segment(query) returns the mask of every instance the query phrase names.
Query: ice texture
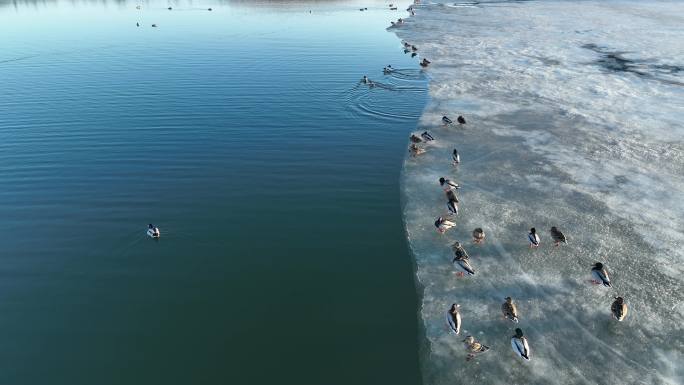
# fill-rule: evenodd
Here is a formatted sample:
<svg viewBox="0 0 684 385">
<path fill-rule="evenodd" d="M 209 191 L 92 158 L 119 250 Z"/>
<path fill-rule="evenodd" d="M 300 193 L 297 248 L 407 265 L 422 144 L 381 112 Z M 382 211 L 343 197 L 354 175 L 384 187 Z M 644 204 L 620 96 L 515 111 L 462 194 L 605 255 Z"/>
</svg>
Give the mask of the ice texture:
<svg viewBox="0 0 684 385">
<path fill-rule="evenodd" d="M 433 63 L 425 70 L 429 76 L 429 101 L 416 131 L 429 130 L 436 139 L 425 146 L 428 152 L 415 158 L 407 155 L 402 176 L 405 222 L 422 296 L 421 312 L 426 342 L 422 365 L 426 384 L 684 384 L 683 282 L 684 236 L 684 4 L 676 1 L 551 1 L 505 2 L 498 1 L 415 5 L 416 14 L 395 30 L 399 37 L 418 47 L 419 59 L 426 58 Z M 447 215 L 446 198 L 437 181 L 442 175 L 460 183 L 458 225 L 441 236 L 435 230 L 434 219 Z M 475 276 L 456 277 L 450 246 L 456 239 L 464 243 L 476 272 Z M 510 338 L 519 326 L 529 340 L 533 360 L 524 363 L 511 349 Z M 452 303 L 460 303 L 463 327 L 459 337 L 448 332 L 444 314 Z M 591 285 L 590 269 L 594 262 L 603 262 L 611 276 L 613 288 Z M 470 334 L 492 349 L 468 363 L 462 340 Z M 623 323 L 610 319 L 610 304 L 617 295 L 624 297 L 630 311 Z M 500 308 L 506 296 L 512 296 L 520 314 L 519 325 L 503 319 Z M 568 243 L 555 248 L 548 231 L 555 225 L 568 236 Z M 539 249 L 529 249 L 526 234 L 534 226 L 542 237 Z M 443 127 L 442 116 L 467 118 L 467 125 Z M 471 232 L 481 226 L 487 234 L 483 245 L 473 245 Z M 451 165 L 451 152 L 456 147 L 461 155 L 461 165 Z"/>
</svg>

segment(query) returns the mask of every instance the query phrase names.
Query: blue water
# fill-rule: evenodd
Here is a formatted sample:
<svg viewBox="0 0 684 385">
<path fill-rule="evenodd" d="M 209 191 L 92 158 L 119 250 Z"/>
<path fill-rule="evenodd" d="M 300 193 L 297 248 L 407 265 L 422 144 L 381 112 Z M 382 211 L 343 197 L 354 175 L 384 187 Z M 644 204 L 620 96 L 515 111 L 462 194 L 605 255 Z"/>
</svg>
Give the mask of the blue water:
<svg viewBox="0 0 684 385">
<path fill-rule="evenodd" d="M 176 2 L 129 2 L 0 2 L 0 246 L 0 384 L 143 384 L 232 383 L 363 384 L 419 382 L 417 301 L 411 264 L 402 227 L 398 182 L 408 134 L 415 125 L 425 102 L 425 80 L 415 60 L 402 53 L 400 41 L 384 27 L 405 12 L 389 11 L 383 2 L 363 2 L 370 10 L 359 12 L 360 3 Z M 157 242 L 144 235 L 145 226 L 151 222 L 160 227 L 163 236 Z M 395 76 L 384 76 L 381 70 L 387 63 L 404 70 Z M 364 73 L 381 84 L 373 89 L 358 82 Z"/>
</svg>

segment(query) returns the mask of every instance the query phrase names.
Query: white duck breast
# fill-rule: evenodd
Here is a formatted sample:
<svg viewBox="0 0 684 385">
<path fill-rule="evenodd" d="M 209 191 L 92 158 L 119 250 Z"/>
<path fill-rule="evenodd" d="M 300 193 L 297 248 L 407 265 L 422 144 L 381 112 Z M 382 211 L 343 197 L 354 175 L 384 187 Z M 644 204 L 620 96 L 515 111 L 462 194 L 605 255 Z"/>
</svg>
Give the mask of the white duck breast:
<svg viewBox="0 0 684 385">
<path fill-rule="evenodd" d="M 474 275 L 475 273 L 474 269 L 472 267 L 469 263 L 468 260 L 464 259 L 465 260 L 454 260 L 454 266 L 461 270 L 469 275 Z"/>
<path fill-rule="evenodd" d="M 603 285 L 607 287 L 611 287 L 611 283 L 607 272 L 605 269 L 601 270 L 596 269 L 592 269 L 592 275 L 595 280 L 602 283 Z"/>
<path fill-rule="evenodd" d="M 540 243 L 540 238 L 538 234 L 535 234 L 529 233 L 528 236 L 529 241 L 534 244 L 536 245 Z"/>
<path fill-rule="evenodd" d="M 511 345 L 515 353 L 522 358 L 526 360 L 530 360 L 530 350 L 527 341 L 528 340 L 524 337 L 519 338 L 515 337 L 511 337 Z"/>
<path fill-rule="evenodd" d="M 455 333 L 457 336 L 460 332 L 461 322 L 461 317 L 459 312 L 455 313 L 457 314 L 452 314 L 449 309 L 448 311 L 447 309 L 446 317 L 447 323 L 451 332 Z"/>
</svg>

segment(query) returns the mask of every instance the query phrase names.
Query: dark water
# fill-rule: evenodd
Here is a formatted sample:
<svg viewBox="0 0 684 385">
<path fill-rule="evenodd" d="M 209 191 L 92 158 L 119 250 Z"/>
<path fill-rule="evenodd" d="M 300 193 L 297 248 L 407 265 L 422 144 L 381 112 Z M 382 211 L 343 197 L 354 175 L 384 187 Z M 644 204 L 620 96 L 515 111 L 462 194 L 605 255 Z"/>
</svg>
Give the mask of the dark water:
<svg viewBox="0 0 684 385">
<path fill-rule="evenodd" d="M 384 30 L 389 21 L 405 14 L 387 10 L 385 3 L 364 3 L 370 11 L 360 12 L 358 3 L 144 2 L 140 11 L 134 2 L 0 2 L 0 362 L 0 384 L 338 384 L 419 383 L 417 305 L 412 268 L 402 228 L 398 182 L 408 131 L 414 127 L 425 100 L 424 81 L 414 60 L 402 54 L 398 38 Z M 158 242 L 144 236 L 149 221 L 159 226 L 163 235 Z M 381 70 L 387 64 L 406 69 L 400 77 L 383 76 Z M 357 82 L 364 74 L 387 85 L 371 89 Z"/>
</svg>

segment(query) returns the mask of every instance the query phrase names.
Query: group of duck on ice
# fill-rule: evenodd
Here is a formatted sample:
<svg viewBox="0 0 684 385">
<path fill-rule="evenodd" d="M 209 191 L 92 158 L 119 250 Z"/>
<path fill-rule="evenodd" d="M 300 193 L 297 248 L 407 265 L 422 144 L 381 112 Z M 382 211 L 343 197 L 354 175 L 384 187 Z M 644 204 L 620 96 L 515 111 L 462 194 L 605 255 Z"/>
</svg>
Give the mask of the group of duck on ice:
<svg viewBox="0 0 684 385">
<path fill-rule="evenodd" d="M 462 244 L 457 241 L 451 246 L 454 254 L 452 263 L 458 269 L 457 276 L 474 275 L 475 271 L 469 261 L 469 255 Z M 446 195 L 449 216 L 458 216 L 458 206 L 459 202 L 457 191 L 460 187 L 457 183 L 441 176 L 439 183 Z M 531 360 L 531 350 L 527 339 L 520 328 L 516 328 L 515 333 L 511 338 L 511 345 L 514 352 L 524 360 Z M 426 150 L 421 144 L 436 140 L 429 132 L 425 131 L 420 136 L 413 134 L 410 138 L 409 152 L 415 157 L 424 154 Z M 459 335 L 461 327 L 460 305 L 453 303 L 445 315 L 450 332 Z M 607 271 L 602 263 L 596 262 L 591 269 L 592 283 L 606 287 L 611 287 L 611 282 Z M 478 342 L 473 336 L 467 336 L 463 341 L 468 354 L 466 360 L 470 360 L 478 354 L 485 352 L 490 348 Z M 506 297 L 504 302 L 501 306 L 503 317 L 513 322 L 518 323 L 519 314 L 516 306 L 511 297 Z M 622 297 L 616 297 L 611 306 L 612 318 L 620 322 L 626 317 L 628 309 Z M 433 224 L 441 235 L 457 224 L 441 215 Z M 527 236 L 529 247 L 535 249 L 539 247 L 541 243 L 540 235 L 535 228 L 531 228 Z M 550 234 L 557 248 L 561 243 L 567 243 L 567 237 L 555 226 L 550 228 Z M 475 228 L 472 233 L 474 244 L 482 244 L 485 240 L 486 234 L 482 228 Z M 461 161 L 458 151 L 454 149 L 452 155 L 452 164 L 457 167 Z M 442 122 L 445 127 L 453 125 L 453 121 L 444 115 Z M 465 119 L 461 116 L 456 120 L 461 127 L 466 124 Z"/>
</svg>

